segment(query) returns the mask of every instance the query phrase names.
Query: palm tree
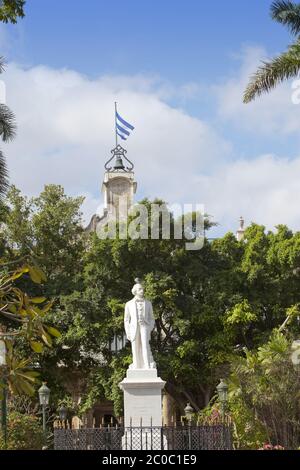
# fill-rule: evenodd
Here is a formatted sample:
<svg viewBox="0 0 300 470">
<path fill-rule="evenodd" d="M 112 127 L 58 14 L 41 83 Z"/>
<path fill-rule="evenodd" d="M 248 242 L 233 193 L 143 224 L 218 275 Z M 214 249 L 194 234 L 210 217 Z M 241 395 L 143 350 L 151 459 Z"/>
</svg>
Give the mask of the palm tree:
<svg viewBox="0 0 300 470">
<path fill-rule="evenodd" d="M 3 142 L 7 142 L 11 140 L 15 135 L 16 127 L 14 114 L 11 111 L 4 103 L 0 103 L 0 137 Z M 8 187 L 8 176 L 6 162 L 5 157 L 0 149 L 0 201 L 5 194 Z M 4 61 L 2 57 L 0 57 L 0 73 L 2 73 L 4 69 Z"/>
<path fill-rule="evenodd" d="M 248 103 L 263 93 L 268 92 L 278 84 L 283 81 L 297 76 L 300 70 L 300 5 L 290 1 L 274 1 L 271 6 L 271 15 L 274 20 L 286 26 L 292 34 L 296 38 L 294 43 L 288 47 L 287 51 L 269 61 L 262 62 L 262 64 L 251 78 L 244 94 L 244 103 Z"/>
</svg>

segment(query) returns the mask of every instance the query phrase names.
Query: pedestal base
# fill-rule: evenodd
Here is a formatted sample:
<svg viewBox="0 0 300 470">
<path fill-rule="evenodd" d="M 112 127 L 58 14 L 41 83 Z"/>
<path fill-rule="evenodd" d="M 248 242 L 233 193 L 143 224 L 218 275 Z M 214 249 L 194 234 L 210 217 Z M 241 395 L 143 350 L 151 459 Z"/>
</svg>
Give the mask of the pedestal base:
<svg viewBox="0 0 300 470">
<path fill-rule="evenodd" d="M 126 378 L 119 384 L 124 393 L 124 424 L 125 428 L 130 427 L 149 427 L 162 426 L 162 389 L 164 388 L 165 382 L 157 376 L 157 369 L 138 369 L 132 370 L 128 369 Z"/>
<path fill-rule="evenodd" d="M 161 431 L 162 421 L 162 393 L 165 383 L 162 379 L 158 377 L 156 369 L 128 369 L 126 378 L 119 384 L 124 394 L 124 421 L 125 433 L 122 439 L 122 448 L 125 450 L 151 450 L 149 449 L 158 450 L 167 448 L 167 442 Z"/>
</svg>

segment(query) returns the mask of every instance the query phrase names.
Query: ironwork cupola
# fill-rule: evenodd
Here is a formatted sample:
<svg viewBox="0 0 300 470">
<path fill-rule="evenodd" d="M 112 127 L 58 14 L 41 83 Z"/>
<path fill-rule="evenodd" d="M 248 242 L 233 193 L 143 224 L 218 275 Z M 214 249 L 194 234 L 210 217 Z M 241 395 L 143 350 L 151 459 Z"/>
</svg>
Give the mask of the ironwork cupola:
<svg viewBox="0 0 300 470">
<path fill-rule="evenodd" d="M 115 148 L 111 150 L 112 156 L 105 164 L 105 168 L 107 172 L 121 171 L 128 172 L 132 172 L 134 166 L 133 164 L 126 156 L 127 151 L 120 145 L 118 144 Z M 123 159 L 126 161 L 129 166 L 124 167 Z M 115 158 L 114 166 L 109 166 L 109 165 Z"/>
</svg>

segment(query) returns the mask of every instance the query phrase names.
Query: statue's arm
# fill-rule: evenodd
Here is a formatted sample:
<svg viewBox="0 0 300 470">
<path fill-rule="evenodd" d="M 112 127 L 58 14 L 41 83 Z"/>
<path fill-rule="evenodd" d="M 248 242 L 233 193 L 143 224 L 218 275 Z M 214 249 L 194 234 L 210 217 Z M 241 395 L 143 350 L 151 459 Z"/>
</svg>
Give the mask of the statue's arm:
<svg viewBox="0 0 300 470">
<path fill-rule="evenodd" d="M 130 342 L 130 327 L 129 329 L 130 321 L 130 314 L 128 305 L 126 303 L 125 307 L 124 320 L 124 326 L 126 334 L 127 337 Z"/>
<path fill-rule="evenodd" d="M 155 323 L 155 319 L 154 317 L 152 304 L 153 303 L 149 302 L 149 323 L 151 331 L 153 330 Z"/>
</svg>

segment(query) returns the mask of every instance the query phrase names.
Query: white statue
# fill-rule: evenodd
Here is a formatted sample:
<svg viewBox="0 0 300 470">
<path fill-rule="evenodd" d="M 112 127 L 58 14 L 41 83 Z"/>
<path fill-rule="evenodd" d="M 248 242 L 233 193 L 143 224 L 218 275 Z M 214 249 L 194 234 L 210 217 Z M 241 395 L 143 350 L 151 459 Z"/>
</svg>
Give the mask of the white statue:
<svg viewBox="0 0 300 470">
<path fill-rule="evenodd" d="M 155 323 L 152 306 L 151 302 L 144 298 L 144 291 L 143 287 L 138 279 L 134 279 L 136 283 L 132 289 L 133 299 L 126 303 L 125 308 L 124 324 L 126 335 L 132 346 L 133 363 L 128 367 L 131 369 L 155 369 L 156 365 L 154 362 L 149 343 L 150 337 Z"/>
</svg>

